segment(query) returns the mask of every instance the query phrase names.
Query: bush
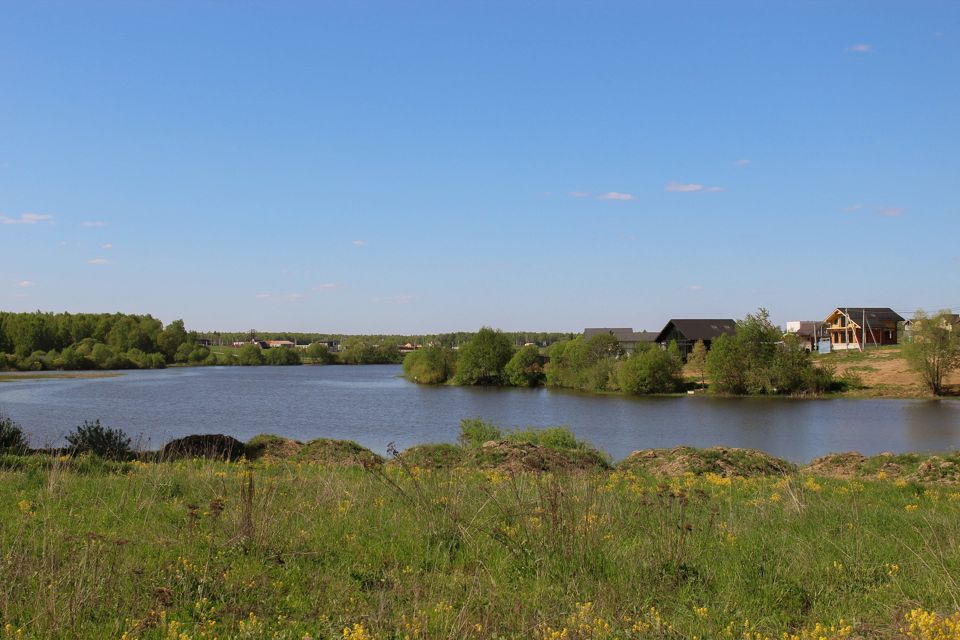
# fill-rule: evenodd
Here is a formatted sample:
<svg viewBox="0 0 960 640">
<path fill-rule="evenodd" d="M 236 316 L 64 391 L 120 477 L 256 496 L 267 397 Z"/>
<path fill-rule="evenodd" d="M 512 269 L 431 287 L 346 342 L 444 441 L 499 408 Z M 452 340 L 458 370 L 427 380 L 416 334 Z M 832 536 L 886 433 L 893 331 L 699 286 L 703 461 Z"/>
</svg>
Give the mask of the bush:
<svg viewBox="0 0 960 640">
<path fill-rule="evenodd" d="M 20 425 L 4 414 L 0 414 L 0 451 L 5 451 L 17 453 L 25 451 L 28 447 L 27 441 Z"/>
<path fill-rule="evenodd" d="M 406 355 L 403 362 L 404 377 L 408 380 L 421 384 L 442 384 L 454 376 L 456 369 L 456 352 L 451 349 L 431 346 L 420 350 L 411 352 Z"/>
<path fill-rule="evenodd" d="M 508 433 L 505 439 L 511 442 L 528 443 L 559 450 L 574 450 L 590 448 L 585 442 L 578 440 L 568 427 L 559 426 L 541 428 L 529 427 L 525 429 L 519 429 Z"/>
<path fill-rule="evenodd" d="M 542 383 L 544 379 L 543 369 L 540 362 L 539 349 L 532 345 L 527 345 L 517 351 L 506 365 L 504 370 L 508 381 L 512 386 L 531 387 Z"/>
<path fill-rule="evenodd" d="M 123 430 L 109 427 L 104 427 L 98 419 L 92 422 L 86 421 L 65 437 L 72 452 L 76 454 L 90 452 L 105 458 L 118 460 L 131 458 L 132 452 L 132 442 Z"/>
<path fill-rule="evenodd" d="M 264 356 L 261 349 L 257 345 L 251 344 L 247 344 L 241 347 L 237 355 L 238 363 L 243 366 L 251 366 L 262 365 L 264 362 Z"/>
<path fill-rule="evenodd" d="M 264 352 L 264 359 L 266 364 L 275 366 L 296 365 L 301 365 L 301 360 L 300 355 L 295 348 L 278 347 L 269 349 Z"/>
<path fill-rule="evenodd" d="M 466 385 L 498 385 L 503 383 L 505 379 L 504 368 L 513 355 L 513 347 L 509 338 L 499 331 L 484 327 L 460 349 L 457 360 L 457 371 L 455 379 L 457 384 Z"/>
<path fill-rule="evenodd" d="M 674 392 L 682 388 L 683 382 L 681 375 L 682 366 L 679 358 L 672 353 L 652 346 L 648 346 L 644 348 L 639 348 L 626 360 L 621 363 L 618 373 L 619 387 L 626 393 L 635 395 Z"/>
<path fill-rule="evenodd" d="M 460 423 L 460 434 L 458 438 L 461 444 L 469 446 L 479 446 L 488 441 L 502 439 L 502 434 L 500 428 L 494 424 L 483 420 L 478 417 L 462 419 Z"/>
</svg>

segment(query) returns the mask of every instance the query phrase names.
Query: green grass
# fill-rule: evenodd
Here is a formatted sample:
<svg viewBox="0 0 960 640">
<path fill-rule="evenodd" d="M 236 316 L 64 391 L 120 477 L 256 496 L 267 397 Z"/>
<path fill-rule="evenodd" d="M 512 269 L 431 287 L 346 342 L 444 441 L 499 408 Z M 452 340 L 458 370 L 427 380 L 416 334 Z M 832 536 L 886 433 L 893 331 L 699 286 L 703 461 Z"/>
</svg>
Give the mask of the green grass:
<svg viewBox="0 0 960 640">
<path fill-rule="evenodd" d="M 414 465 L 333 466 L 301 458 L 261 460 L 236 464 L 191 460 L 163 463 L 104 463 L 91 458 L 70 458 L 0 456 L 0 638 L 312 638 L 740 638 L 781 638 L 784 632 L 806 639 L 816 623 L 851 625 L 816 637 L 897 638 L 906 612 L 915 607 L 947 613 L 957 608 L 960 591 L 960 489 L 890 480 L 836 480 L 796 474 L 746 479 L 688 475 L 663 479 L 625 470 L 511 474 L 499 469 L 432 469 Z M 896 460 L 913 465 L 920 461 L 907 456 Z"/>
</svg>

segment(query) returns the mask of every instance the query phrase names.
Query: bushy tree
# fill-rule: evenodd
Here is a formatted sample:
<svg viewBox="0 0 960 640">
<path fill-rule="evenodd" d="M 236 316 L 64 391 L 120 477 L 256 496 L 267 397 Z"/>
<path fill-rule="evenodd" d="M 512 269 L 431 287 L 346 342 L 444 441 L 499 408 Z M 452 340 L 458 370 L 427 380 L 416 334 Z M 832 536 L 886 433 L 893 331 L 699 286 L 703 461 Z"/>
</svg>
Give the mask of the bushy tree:
<svg viewBox="0 0 960 640">
<path fill-rule="evenodd" d="M 904 345 L 903 352 L 909 366 L 920 375 L 924 385 L 932 394 L 939 395 L 944 392 L 944 380 L 949 373 L 960 368 L 960 325 L 954 325 L 952 317 L 948 311 L 942 311 L 930 318 L 920 309 L 914 316 L 911 340 Z"/>
<path fill-rule="evenodd" d="M 707 350 L 703 340 L 697 340 L 694 345 L 687 359 L 687 364 L 692 370 L 696 372 L 699 379 L 701 388 L 705 388 L 705 381 L 707 362 Z"/>
<path fill-rule="evenodd" d="M 326 345 L 318 342 L 312 342 L 305 350 L 305 356 L 314 364 L 332 364 L 336 359 L 334 354 L 330 352 Z"/>
<path fill-rule="evenodd" d="M 502 384 L 505 380 L 504 367 L 513 355 L 513 347 L 509 339 L 500 332 L 483 326 L 478 333 L 459 350 L 457 361 L 456 383 L 464 385 L 495 385 Z"/>
<path fill-rule="evenodd" d="M 601 334 L 586 340 L 581 336 L 569 341 L 554 343 L 548 350 L 549 361 L 545 369 L 545 377 L 547 385 L 590 391 L 605 391 L 618 389 L 617 363 L 623 352 L 621 345 L 614 336 Z"/>
<path fill-rule="evenodd" d="M 622 391 L 632 395 L 674 392 L 682 388 L 683 382 L 681 375 L 682 365 L 679 356 L 651 345 L 638 348 L 626 359 L 621 362 L 618 371 L 619 385 Z"/>
<path fill-rule="evenodd" d="M 129 459 L 132 454 L 132 441 L 122 429 L 102 426 L 98 419 L 92 422 L 86 421 L 65 437 L 73 453 L 93 453 L 103 458 L 116 459 Z"/>
<path fill-rule="evenodd" d="M 176 361 L 176 356 L 181 345 L 189 341 L 189 335 L 185 328 L 183 320 L 175 320 L 162 330 L 157 337 L 157 345 L 159 349 L 166 357 L 168 362 L 172 362 Z"/>
<path fill-rule="evenodd" d="M 535 345 L 526 345 L 515 353 L 505 366 L 504 371 L 508 382 L 513 386 L 526 387 L 536 386 L 542 383 L 544 379 L 544 374 L 539 351 Z"/>
<path fill-rule="evenodd" d="M 296 349 L 280 347 L 276 348 L 267 349 L 264 354 L 264 360 L 267 365 L 281 366 L 292 365 L 301 365 L 301 360 L 300 355 Z"/>
<path fill-rule="evenodd" d="M 405 357 L 403 363 L 404 377 L 408 380 L 421 384 L 441 384 L 453 378 L 456 372 L 457 352 L 451 349 L 438 346 L 430 346 L 408 353 Z"/>
<path fill-rule="evenodd" d="M 255 366 L 264 364 L 264 356 L 260 347 L 254 344 L 246 344 L 241 347 L 237 354 L 237 361 L 240 366 Z"/>
<path fill-rule="evenodd" d="M 28 447 L 26 438 L 20 425 L 5 414 L 0 413 L 0 452 L 9 452 L 18 453 L 26 451 Z"/>
</svg>

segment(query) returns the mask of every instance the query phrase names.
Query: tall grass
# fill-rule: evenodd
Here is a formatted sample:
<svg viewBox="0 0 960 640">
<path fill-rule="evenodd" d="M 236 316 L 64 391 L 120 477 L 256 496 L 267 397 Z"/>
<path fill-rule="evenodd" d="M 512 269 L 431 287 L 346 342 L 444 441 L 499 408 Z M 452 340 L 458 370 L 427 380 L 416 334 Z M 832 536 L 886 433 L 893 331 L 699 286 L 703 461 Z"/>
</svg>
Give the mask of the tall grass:
<svg viewBox="0 0 960 640">
<path fill-rule="evenodd" d="M 899 482 L 830 480 L 795 475 L 778 478 L 729 479 L 711 475 L 660 480 L 624 471 L 564 475 L 461 470 L 433 471 L 400 463 L 364 468 L 270 461 L 233 463 L 186 460 L 162 463 L 89 463 L 96 458 L 34 457 L 18 466 L 9 455 L 0 474 L 0 637 L 48 638 L 652 638 L 743 638 L 936 637 L 901 633 L 913 619 L 932 629 L 960 605 L 960 490 Z M 941 614 L 930 618 L 908 612 L 917 608 Z"/>
</svg>

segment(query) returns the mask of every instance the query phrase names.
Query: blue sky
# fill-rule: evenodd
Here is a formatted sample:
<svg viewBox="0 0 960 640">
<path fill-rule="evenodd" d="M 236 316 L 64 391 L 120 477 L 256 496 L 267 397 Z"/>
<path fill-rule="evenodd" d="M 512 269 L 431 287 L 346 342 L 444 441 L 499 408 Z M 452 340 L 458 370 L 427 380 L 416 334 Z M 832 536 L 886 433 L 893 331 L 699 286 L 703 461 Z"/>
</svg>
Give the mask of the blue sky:
<svg viewBox="0 0 960 640">
<path fill-rule="evenodd" d="M 960 3 L 915 0 L 900 2 L 3 2 L 0 34 L 0 309 L 146 312 L 199 329 L 410 333 L 474 329 L 579 330 L 586 326 L 661 327 L 669 317 L 740 317 L 765 305 L 777 321 L 825 317 L 834 306 L 960 307 Z"/>
</svg>

